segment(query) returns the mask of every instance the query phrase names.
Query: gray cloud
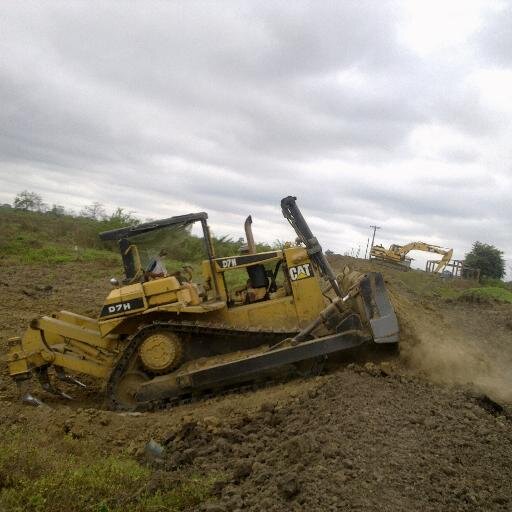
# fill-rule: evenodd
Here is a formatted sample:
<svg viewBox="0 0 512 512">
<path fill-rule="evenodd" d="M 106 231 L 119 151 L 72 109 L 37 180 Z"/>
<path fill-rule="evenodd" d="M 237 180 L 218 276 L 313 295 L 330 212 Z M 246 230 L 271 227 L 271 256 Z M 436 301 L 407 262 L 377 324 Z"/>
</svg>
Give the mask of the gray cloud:
<svg viewBox="0 0 512 512">
<path fill-rule="evenodd" d="M 496 244 L 512 254 L 508 235 L 512 218 L 510 168 L 494 155 L 509 155 L 510 117 L 488 104 L 489 94 L 473 77 L 481 68 L 511 65 L 512 53 L 506 14 L 483 7 L 481 30 L 453 48 L 422 56 L 401 37 L 405 20 L 403 2 L 225 2 L 169 2 L 5 3 L 0 6 L 1 53 L 0 78 L 0 179 L 0 202 L 11 201 L 15 193 L 27 188 L 41 193 L 47 199 L 76 209 L 94 201 L 134 210 L 142 216 L 166 216 L 190 210 L 209 210 L 214 228 L 242 236 L 241 223 L 245 214 L 254 213 L 256 235 L 269 240 L 290 235 L 278 209 L 281 196 L 296 194 L 324 245 L 340 251 L 366 243 L 369 223 L 382 223 L 381 240 L 387 243 L 429 238 L 457 249 L 460 257 L 476 238 Z"/>
<path fill-rule="evenodd" d="M 494 7 L 484 17 L 481 31 L 475 35 L 478 50 L 484 64 L 495 64 L 507 67 L 512 67 L 512 33 L 510 29 L 512 22 L 512 5 L 508 2 L 500 2 L 490 7 Z"/>
</svg>

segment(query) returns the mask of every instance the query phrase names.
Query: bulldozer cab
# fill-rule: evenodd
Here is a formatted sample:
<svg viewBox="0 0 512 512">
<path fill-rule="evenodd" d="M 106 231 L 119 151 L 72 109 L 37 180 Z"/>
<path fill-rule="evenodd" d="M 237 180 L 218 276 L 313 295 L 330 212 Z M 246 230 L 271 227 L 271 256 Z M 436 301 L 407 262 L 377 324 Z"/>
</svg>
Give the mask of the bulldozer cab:
<svg viewBox="0 0 512 512">
<path fill-rule="evenodd" d="M 208 283 L 210 279 L 217 281 L 221 300 L 225 302 L 230 317 L 241 321 L 247 315 L 254 318 L 259 318 L 262 326 L 268 322 L 273 322 L 272 318 L 275 317 L 276 326 L 281 322 L 289 322 L 299 328 L 311 321 L 325 306 L 325 298 L 322 292 L 318 271 L 314 266 L 305 247 L 295 246 L 273 251 L 214 259 L 214 270 L 215 274 L 212 279 L 208 262 L 203 262 L 203 272 Z"/>
<path fill-rule="evenodd" d="M 99 235 L 102 240 L 117 240 L 124 268 L 125 277 L 123 285 L 147 282 L 152 279 L 152 270 L 159 251 L 166 249 L 169 257 L 162 260 L 162 265 L 167 265 L 167 277 L 175 277 L 180 285 L 193 282 L 201 287 L 201 295 L 204 301 L 224 301 L 229 308 L 267 300 L 291 294 L 291 288 L 285 270 L 282 251 L 275 251 L 256 253 L 253 241 L 251 247 L 246 246 L 240 254 L 219 258 L 215 257 L 214 249 L 207 221 L 207 214 L 202 212 L 152 222 L 131 227 L 104 232 Z M 189 231 L 192 224 L 201 223 L 203 246 L 206 258 L 202 263 L 202 276 L 193 276 L 190 270 L 173 268 L 173 247 L 180 243 L 180 235 L 185 231 Z"/>
<path fill-rule="evenodd" d="M 123 284 L 109 294 L 100 313 L 100 322 L 105 333 L 116 326 L 116 319 L 143 313 L 171 311 L 194 314 L 223 309 L 231 321 L 249 322 L 249 318 L 259 317 L 263 324 L 276 324 L 272 317 L 285 311 L 291 326 L 301 327 L 315 317 L 325 306 L 325 298 L 322 293 L 319 278 L 321 274 L 304 246 L 292 246 L 272 251 L 256 252 L 251 230 L 246 221 L 246 236 L 249 242 L 240 253 L 226 257 L 216 257 L 205 213 L 196 213 L 101 233 L 101 240 L 118 240 L 125 273 Z M 167 248 L 169 253 L 166 263 L 171 263 L 173 256 L 172 248 L 182 231 L 189 229 L 193 223 L 200 223 L 206 258 L 202 262 L 200 276 L 185 275 L 168 265 L 170 273 L 163 278 L 153 279 L 147 275 L 148 265 L 161 248 Z"/>
<path fill-rule="evenodd" d="M 161 250 L 165 248 L 172 258 L 172 247 L 182 242 L 184 237 L 182 235 L 184 231 L 189 231 L 193 224 L 198 223 L 202 226 L 203 242 L 209 262 L 214 259 L 213 247 L 207 221 L 208 216 L 204 211 L 145 223 L 134 226 L 112 230 L 100 233 L 100 239 L 106 241 L 116 241 L 119 247 L 124 269 L 125 277 L 123 284 L 148 281 L 150 271 Z M 191 280 L 189 275 L 186 280 Z M 178 275 L 180 282 L 182 278 Z"/>
<path fill-rule="evenodd" d="M 283 272 L 283 255 L 281 250 L 254 254 L 244 254 L 215 259 L 215 278 L 218 282 L 221 297 L 225 299 L 228 307 L 235 307 L 247 304 L 259 302 L 290 294 L 290 290 Z M 203 264 L 203 273 L 208 275 L 210 270 L 206 260 Z"/>
</svg>

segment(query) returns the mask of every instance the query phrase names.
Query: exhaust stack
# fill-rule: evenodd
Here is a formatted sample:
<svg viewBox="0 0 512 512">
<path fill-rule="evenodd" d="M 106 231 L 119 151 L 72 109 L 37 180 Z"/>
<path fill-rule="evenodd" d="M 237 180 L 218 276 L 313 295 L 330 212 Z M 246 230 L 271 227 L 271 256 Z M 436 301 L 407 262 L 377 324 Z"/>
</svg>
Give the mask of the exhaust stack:
<svg viewBox="0 0 512 512">
<path fill-rule="evenodd" d="M 245 232 L 248 251 L 249 254 L 256 254 L 256 248 L 252 231 L 252 217 L 249 215 L 246 219 L 244 225 Z"/>
</svg>

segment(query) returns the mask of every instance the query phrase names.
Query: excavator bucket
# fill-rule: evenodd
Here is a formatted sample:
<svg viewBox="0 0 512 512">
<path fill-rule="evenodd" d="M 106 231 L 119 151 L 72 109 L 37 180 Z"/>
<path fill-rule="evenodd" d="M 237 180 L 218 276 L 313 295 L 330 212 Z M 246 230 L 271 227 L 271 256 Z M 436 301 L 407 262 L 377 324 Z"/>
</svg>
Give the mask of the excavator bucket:
<svg viewBox="0 0 512 512">
<path fill-rule="evenodd" d="M 368 272 L 360 282 L 360 291 L 367 319 L 371 328 L 375 343 L 395 343 L 399 341 L 399 328 L 397 318 L 387 293 L 382 274 L 378 272 Z"/>
</svg>

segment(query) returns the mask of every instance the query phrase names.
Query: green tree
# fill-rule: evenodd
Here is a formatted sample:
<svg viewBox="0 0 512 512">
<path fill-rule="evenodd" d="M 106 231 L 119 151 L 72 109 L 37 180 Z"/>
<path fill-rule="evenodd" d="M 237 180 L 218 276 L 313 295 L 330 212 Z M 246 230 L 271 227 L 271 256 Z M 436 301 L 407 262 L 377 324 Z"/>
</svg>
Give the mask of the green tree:
<svg viewBox="0 0 512 512">
<path fill-rule="evenodd" d="M 505 275 L 505 262 L 503 256 L 503 252 L 494 246 L 477 241 L 473 244 L 472 249 L 465 257 L 465 264 L 471 267 L 480 269 L 481 278 L 500 279 Z"/>
<path fill-rule="evenodd" d="M 41 196 L 37 193 L 24 190 L 16 195 L 13 205 L 14 205 L 14 208 L 22 210 L 29 211 L 43 212 L 47 210 L 47 205 L 43 201 Z"/>
<path fill-rule="evenodd" d="M 109 222 L 116 224 L 120 227 L 132 225 L 136 225 L 140 224 L 140 220 L 133 215 L 133 212 L 126 212 L 122 207 L 117 207 L 115 211 L 108 218 Z"/>
<path fill-rule="evenodd" d="M 140 224 L 140 220 L 132 214 L 134 212 L 126 212 L 122 207 L 117 207 L 115 211 L 111 214 L 104 217 L 102 221 L 101 228 L 103 230 L 108 230 L 115 229 L 127 226 L 131 226 Z"/>
<path fill-rule="evenodd" d="M 93 204 L 85 206 L 80 212 L 80 216 L 94 220 L 103 220 L 107 218 L 106 212 L 102 204 L 98 202 L 94 202 Z"/>
<path fill-rule="evenodd" d="M 48 210 L 48 213 L 55 216 L 62 216 L 66 215 L 65 207 L 61 205 L 53 204 L 51 209 Z"/>
</svg>

